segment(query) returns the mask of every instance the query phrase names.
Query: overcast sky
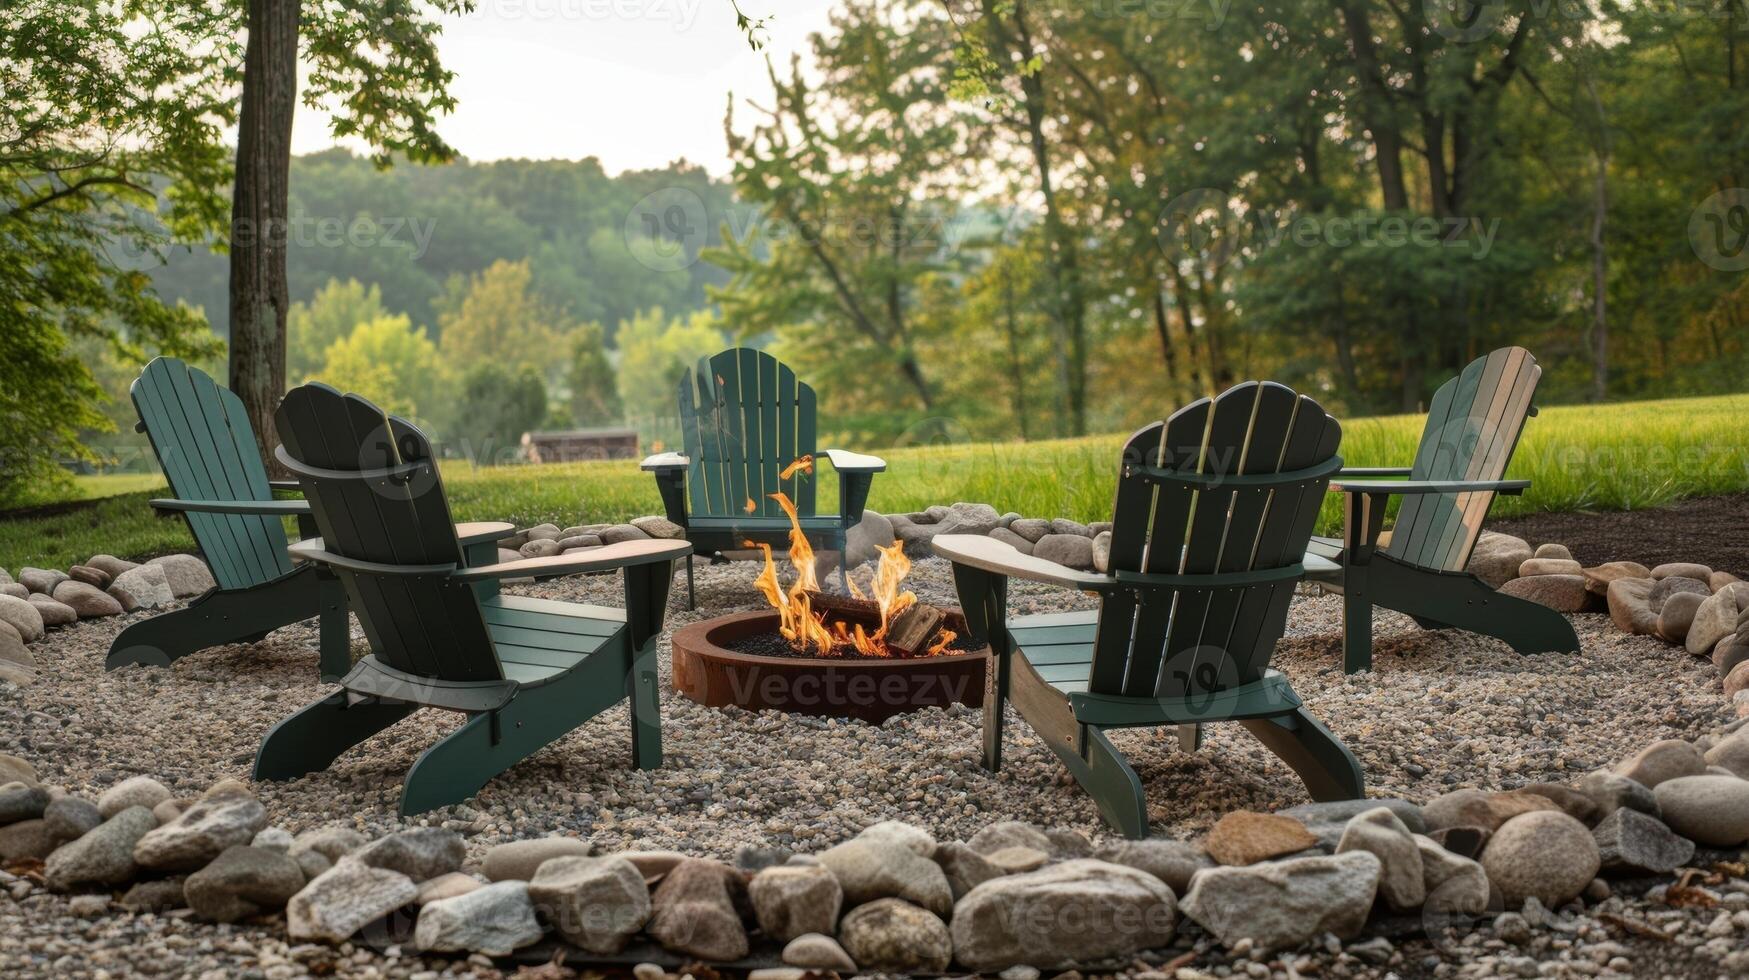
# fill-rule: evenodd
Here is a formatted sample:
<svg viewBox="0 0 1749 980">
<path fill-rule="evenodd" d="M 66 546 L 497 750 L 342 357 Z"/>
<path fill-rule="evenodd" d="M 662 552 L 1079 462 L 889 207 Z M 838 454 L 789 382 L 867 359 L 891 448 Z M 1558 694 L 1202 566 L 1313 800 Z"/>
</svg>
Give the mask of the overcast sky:
<svg viewBox="0 0 1749 980">
<path fill-rule="evenodd" d="M 608 172 L 661 167 L 682 157 L 720 175 L 728 171 L 722 127 L 727 92 L 768 103 L 764 55 L 783 68 L 793 52 L 804 51 L 808 34 L 824 29 L 832 0 L 740 0 L 749 16 L 771 14 L 766 51 L 754 53 L 737 27 L 730 0 L 480 0 L 474 14 L 446 19 L 439 44 L 444 65 L 457 74 L 450 91 L 460 103 L 452 114 L 439 120 L 438 132 L 470 159 L 599 157 Z M 294 123 L 294 152 L 305 153 L 335 145 L 322 115 L 303 109 Z"/>
</svg>

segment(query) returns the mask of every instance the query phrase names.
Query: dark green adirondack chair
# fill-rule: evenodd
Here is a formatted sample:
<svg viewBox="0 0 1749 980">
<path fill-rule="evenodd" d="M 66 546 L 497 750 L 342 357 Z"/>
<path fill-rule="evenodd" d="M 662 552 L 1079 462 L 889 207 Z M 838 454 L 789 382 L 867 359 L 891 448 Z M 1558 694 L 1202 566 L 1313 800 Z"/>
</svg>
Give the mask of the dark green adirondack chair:
<svg viewBox="0 0 1749 980">
<path fill-rule="evenodd" d="M 769 354 L 750 348 L 733 348 L 702 360 L 679 380 L 678 397 L 684 452 L 655 454 L 644 460 L 642 468 L 655 474 L 668 519 L 684 527 L 696 554 L 720 561 L 724 552 L 748 548 L 748 542 L 785 546 L 791 523 L 771 494 L 781 492 L 794 503 L 802 529 L 816 551 L 836 551 L 842 556 L 846 531 L 861 520 L 874 474 L 885 470 L 885 462 L 876 457 L 837 450 L 816 451 L 815 391 Z M 839 508 L 837 514 L 817 515 L 814 475 L 799 470 L 784 478 L 785 469 L 799 457 L 828 458 L 839 477 Z M 694 607 L 692 559 L 686 562 L 689 609 Z M 840 580 L 845 576 L 844 562 L 839 560 Z"/>
<path fill-rule="evenodd" d="M 576 554 L 467 567 L 429 442 L 420 431 L 362 398 L 311 382 L 288 393 L 275 417 L 282 444 L 275 455 L 301 482 L 322 538 L 292 546 L 292 552 L 337 574 L 375 650 L 349 671 L 338 690 L 275 725 L 262 742 L 254 768 L 257 779 L 288 779 L 325 768 L 343 752 L 423 707 L 463 712 L 469 719 L 422 753 L 406 777 L 399 810 L 407 816 L 467 799 L 496 775 L 620 701 L 630 699 L 632 759 L 638 768 L 656 768 L 661 761 L 656 654 L 673 562 L 691 551 L 684 542 L 649 539 L 615 544 Z M 624 570 L 624 610 L 505 595 L 479 586 L 508 578 L 616 571 Z"/>
<path fill-rule="evenodd" d="M 1246 382 L 1213 399 L 1202 399 L 1130 436 L 1120 459 L 1108 575 L 1075 571 L 983 536 L 943 535 L 932 540 L 934 551 L 952 561 L 956 588 L 972 634 L 988 639 L 995 655 L 984 707 L 984 764 L 993 771 L 1001 766 L 1003 706 L 1010 700 L 1097 803 L 1106 820 L 1127 837 L 1146 837 L 1148 822 L 1142 782 L 1106 734 L 1114 728 L 1175 726 L 1186 752 L 1200 745 L 1201 724 L 1236 721 L 1295 770 L 1316 800 L 1355 799 L 1364 795 L 1363 773 L 1353 754 L 1306 709 L 1284 675 L 1268 667 L 1282 633 L 1306 549 L 1330 477 L 1339 467 L 1340 426 L 1313 400 L 1275 383 Z M 1050 583 L 1098 594 L 1098 610 L 1007 618 L 1004 605 L 1010 577 Z"/>
<path fill-rule="evenodd" d="M 1436 391 L 1412 467 L 1347 469 L 1336 476 L 1330 490 L 1344 494 L 1345 524 L 1343 539 L 1313 538 L 1311 553 L 1341 566 L 1314 572 L 1313 579 L 1344 596 L 1346 673 L 1369 669 L 1372 661 L 1372 606 L 1377 605 L 1407 613 L 1428 629 L 1455 627 L 1499 638 L 1523 654 L 1580 650 L 1575 630 L 1564 616 L 1545 606 L 1498 592 L 1464 570 L 1495 494 L 1521 495 L 1531 481 L 1503 479 L 1527 418 L 1536 414 L 1532 401 L 1541 371 L 1533 356 L 1523 348 L 1509 346 L 1477 359 Z M 1404 496 L 1388 544 L 1378 546 L 1391 496 Z"/>
<path fill-rule="evenodd" d="M 140 419 L 137 429 L 146 433 L 175 497 L 150 501 L 159 512 L 182 514 L 214 577 L 216 587 L 183 607 L 128 626 L 112 644 L 105 663 L 108 670 L 131 664 L 165 666 L 179 658 L 212 646 L 257 641 L 276 628 L 319 616 L 320 674 L 325 679 L 336 680 L 350 670 L 349 624 L 344 591 L 336 577 L 317 566 L 292 562 L 281 518 L 296 517 L 302 537 L 313 535 L 315 526 L 306 501 L 273 499 L 273 491 L 297 490 L 297 483 L 270 481 L 256 449 L 255 436 L 238 397 L 202 371 L 174 358 L 156 357 L 129 389 Z M 514 532 L 511 524 L 480 522 L 458 527 L 474 565 L 496 560 L 495 541 Z"/>
</svg>

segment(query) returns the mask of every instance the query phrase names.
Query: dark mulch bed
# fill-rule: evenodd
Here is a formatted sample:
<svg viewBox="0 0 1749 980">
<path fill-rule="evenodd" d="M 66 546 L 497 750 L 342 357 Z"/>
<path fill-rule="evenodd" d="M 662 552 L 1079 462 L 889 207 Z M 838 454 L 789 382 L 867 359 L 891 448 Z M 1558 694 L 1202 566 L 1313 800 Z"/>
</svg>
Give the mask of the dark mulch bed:
<svg viewBox="0 0 1749 980">
<path fill-rule="evenodd" d="M 1489 521 L 1485 528 L 1518 536 L 1535 545 L 1553 541 L 1567 545 L 1576 559 L 1588 567 L 1608 561 L 1633 560 L 1651 567 L 1667 562 L 1690 561 L 1749 578 L 1749 492 L 1689 499 L 1665 506 L 1637 511 L 1594 513 L 1552 513 Z"/>
</svg>

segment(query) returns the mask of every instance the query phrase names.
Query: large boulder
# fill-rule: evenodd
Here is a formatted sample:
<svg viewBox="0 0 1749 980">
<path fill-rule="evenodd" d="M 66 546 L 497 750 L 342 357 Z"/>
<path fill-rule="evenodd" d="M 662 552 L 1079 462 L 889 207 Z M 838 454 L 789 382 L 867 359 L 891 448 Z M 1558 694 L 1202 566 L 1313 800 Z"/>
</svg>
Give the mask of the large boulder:
<svg viewBox="0 0 1749 980">
<path fill-rule="evenodd" d="M 1597 874 L 1601 863 L 1598 846 L 1586 826 L 1562 812 L 1529 812 L 1506 821 L 1489 840 L 1480 860 L 1490 882 L 1498 889 L 1509 910 L 1518 908 L 1533 896 L 1550 908 L 1556 908 L 1577 897 Z"/>
<path fill-rule="evenodd" d="M 1656 633 L 1658 610 L 1651 605 L 1650 596 L 1654 583 L 1650 578 L 1624 578 L 1613 579 L 1607 586 L 1607 603 L 1612 621 L 1619 630 L 1637 635 L 1652 635 Z"/>
<path fill-rule="evenodd" d="M 1431 801 L 1421 808 L 1429 830 L 1441 830 L 1456 827 L 1476 827 L 1493 831 L 1512 818 L 1524 813 L 1542 810 L 1559 810 L 1558 806 L 1546 797 L 1522 791 L 1490 792 L 1474 789 L 1462 789 L 1449 792 Z"/>
<path fill-rule="evenodd" d="M 1661 783 L 1654 790 L 1665 822 L 1672 830 L 1700 844 L 1721 848 L 1737 847 L 1749 841 L 1749 781 L 1726 775 L 1702 774 L 1674 778 Z"/>
<path fill-rule="evenodd" d="M 67 795 L 51 801 L 45 807 L 43 815 L 47 828 L 58 840 L 65 841 L 74 840 L 93 830 L 103 822 L 102 814 L 96 804 L 82 797 Z"/>
<path fill-rule="evenodd" d="M 1380 807 L 1357 815 L 1348 822 L 1336 848 L 1336 854 L 1362 850 L 1378 857 L 1381 863 L 1379 894 L 1390 906 L 1400 911 L 1417 908 L 1425 901 L 1426 891 L 1421 850 L 1409 829 L 1390 809 Z"/>
<path fill-rule="evenodd" d="M 878 561 L 880 554 L 879 549 L 893 547 L 897 541 L 892 522 L 884 516 L 872 510 L 865 510 L 860 521 L 846 531 L 845 546 L 845 566 L 853 568 L 869 562 Z"/>
<path fill-rule="evenodd" d="M 681 540 L 685 538 L 685 528 L 663 516 L 653 515 L 634 518 L 630 523 L 650 537 L 662 539 Z"/>
<path fill-rule="evenodd" d="M 50 802 L 48 791 L 41 787 L 19 783 L 0 786 L 0 825 L 41 818 Z"/>
<path fill-rule="evenodd" d="M 819 861 L 833 873 L 841 884 L 846 904 L 860 905 L 884 898 L 901 898 L 943 917 L 950 913 L 953 901 L 951 888 L 940 865 L 897 839 L 863 836 L 838 845 L 820 854 Z"/>
<path fill-rule="evenodd" d="M 1658 805 L 1651 789 L 1629 777 L 1605 770 L 1593 770 L 1574 783 L 1574 788 L 1590 797 L 1600 813 L 1608 814 L 1619 808 L 1626 807 L 1655 817 L 1659 815 Z"/>
<path fill-rule="evenodd" d="M 142 806 L 131 806 L 118 812 L 96 828 L 78 839 L 63 845 L 50 854 L 45 864 L 44 877 L 50 889 L 68 891 L 87 886 L 113 887 L 126 884 L 137 874 L 138 868 L 134 860 L 134 848 L 137 841 L 158 824 L 151 811 Z"/>
<path fill-rule="evenodd" d="M 1089 570 L 1094 569 L 1094 552 L 1092 539 L 1078 534 L 1050 533 L 1041 538 L 1034 544 L 1032 553 L 1034 557 L 1053 562 L 1072 569 Z"/>
<path fill-rule="evenodd" d="M 1650 578 L 1650 572 L 1644 565 L 1629 561 L 1614 561 L 1581 570 L 1586 579 L 1588 592 L 1601 596 L 1606 595 L 1610 583 L 1620 578 Z"/>
<path fill-rule="evenodd" d="M 1749 605 L 1749 583 L 1730 583 L 1704 600 L 1696 612 L 1686 638 L 1686 648 L 1691 655 L 1706 656 L 1719 641 L 1736 632 L 1739 613 Z"/>
<path fill-rule="evenodd" d="M 1417 834 L 1414 839 L 1420 855 L 1423 874 L 1424 908 L 1428 914 L 1458 917 L 1477 917 L 1486 910 L 1490 896 L 1490 884 L 1482 867 L 1477 861 L 1450 851 L 1429 837 Z"/>
<path fill-rule="evenodd" d="M 127 611 L 157 608 L 173 602 L 175 598 L 164 566 L 147 564 L 123 573 L 110 584 L 107 590 Z"/>
<path fill-rule="evenodd" d="M 1704 757 L 1694 745 L 1682 739 L 1665 739 L 1653 743 L 1617 765 L 1613 771 L 1653 790 L 1662 782 L 1675 778 L 1703 773 L 1706 768 Z"/>
<path fill-rule="evenodd" d="M 101 815 L 106 819 L 132 806 L 141 806 L 149 810 L 172 797 L 170 790 L 157 780 L 150 777 L 141 775 L 128 778 L 101 793 L 97 802 Z"/>
<path fill-rule="evenodd" d="M 1578 561 L 1562 557 L 1546 557 L 1538 555 L 1522 564 L 1518 571 L 1518 577 L 1525 577 L 1557 575 L 1582 575 L 1583 568 Z"/>
<path fill-rule="evenodd" d="M 839 939 L 844 949 L 861 970 L 897 973 L 940 973 L 946 970 L 953 956 L 952 940 L 947 925 L 932 912 L 896 898 L 884 898 L 853 908 L 839 926 Z"/>
<path fill-rule="evenodd" d="M 1688 862 L 1694 854 L 1695 844 L 1674 833 L 1659 819 L 1638 811 L 1624 807 L 1616 810 L 1604 818 L 1592 831 L 1598 849 L 1603 870 L 1636 873 L 1665 874 Z"/>
<path fill-rule="evenodd" d="M 1215 863 L 1201 847 L 1192 843 L 1160 838 L 1141 840 L 1117 840 L 1101 845 L 1094 854 L 1100 860 L 1133 868 L 1152 874 L 1170 887 L 1177 896 L 1187 891 L 1195 874 L 1205 869 L 1215 867 Z"/>
<path fill-rule="evenodd" d="M 692 859 L 682 863 L 666 875 L 651 897 L 652 915 L 645 930 L 666 948 L 707 961 L 719 962 L 737 960 L 747 955 L 750 944 L 737 907 L 744 898 L 745 883 L 735 869 L 715 861 Z"/>
<path fill-rule="evenodd" d="M 294 941 L 321 940 L 336 943 L 345 941 L 366 925 L 414 901 L 418 892 L 417 886 L 408 876 L 392 870 L 370 866 L 349 858 L 314 878 L 290 899 L 286 907 L 287 932 Z"/>
<path fill-rule="evenodd" d="M 24 586 L 32 593 L 52 594 L 58 585 L 69 580 L 69 575 L 58 570 L 43 569 L 26 566 L 21 568 L 18 577 L 18 583 Z"/>
<path fill-rule="evenodd" d="M 121 615 L 124 611 L 120 602 L 103 591 L 89 584 L 73 580 L 65 580 L 57 585 L 52 594 L 55 600 L 72 608 L 81 619 Z"/>
<path fill-rule="evenodd" d="M 45 631 L 45 623 L 42 614 L 32 603 L 11 595 L 0 595 L 0 621 L 11 625 L 17 632 L 24 643 L 33 643 L 42 638 Z"/>
<path fill-rule="evenodd" d="M 417 827 L 377 839 L 350 853 L 353 859 L 371 867 L 395 871 L 412 879 L 415 883 L 459 870 L 465 858 L 465 845 L 460 835 L 451 830 L 434 827 Z"/>
<path fill-rule="evenodd" d="M 1712 569 L 1708 566 L 1699 563 L 1685 562 L 1662 563 L 1652 569 L 1650 575 L 1655 580 L 1663 580 L 1669 578 L 1685 578 L 1705 582 L 1711 577 Z"/>
<path fill-rule="evenodd" d="M 1710 598 L 1696 593 L 1685 592 L 1673 595 L 1666 599 L 1659 611 L 1657 623 L 1657 635 L 1668 643 L 1684 644 L 1699 609 Z"/>
<path fill-rule="evenodd" d="M 164 570 L 167 581 L 174 596 L 179 599 L 197 596 L 215 587 L 216 583 L 206 563 L 197 557 L 185 554 L 174 554 L 151 559 L 148 564 L 161 566 Z"/>
<path fill-rule="evenodd" d="M 952 895 L 955 901 L 976 886 L 1007 872 L 967 845 L 959 842 L 948 842 L 938 845 L 933 858 L 946 875 Z"/>
<path fill-rule="evenodd" d="M 976 887 L 955 904 L 951 933 L 955 955 L 960 964 L 978 972 L 993 972 L 1021 964 L 1042 968 L 1066 967 L 1077 963 L 1121 956 L 1170 944 L 1176 926 L 1176 900 L 1172 890 L 1152 874 L 1092 859 L 1075 859 L 1031 872 L 997 878 Z"/>
<path fill-rule="evenodd" d="M 1749 779 L 1749 728 L 1743 728 L 1718 742 L 1705 753 L 1704 760 L 1711 767 L 1718 767 L 1731 772 L 1742 778 Z"/>
<path fill-rule="evenodd" d="M 988 825 L 981 829 L 966 842 L 971 849 L 986 857 L 1002 850 L 1014 847 L 1024 847 L 1048 852 L 1052 846 L 1049 837 L 1041 830 L 1028 823 L 1020 821 L 1008 820 Z"/>
<path fill-rule="evenodd" d="M 749 895 L 759 927 L 770 938 L 785 942 L 809 933 L 830 933 L 835 930 L 843 902 L 843 890 L 829 869 L 818 865 L 784 865 L 765 868 L 757 873 L 748 884 Z"/>
<path fill-rule="evenodd" d="M 1271 950 L 1295 947 L 1328 932 L 1346 940 L 1359 934 L 1372 907 L 1382 868 L 1377 857 L 1362 850 L 1339 855 L 1305 857 L 1242 867 L 1216 867 L 1197 874 L 1180 906 L 1182 911 L 1228 947 L 1248 938 L 1256 947 Z"/>
<path fill-rule="evenodd" d="M 25 669 L 34 668 L 35 659 L 18 630 L 8 623 L 0 621 L 0 662 Z"/>
<path fill-rule="evenodd" d="M 591 857 L 569 856 L 544 861 L 529 884 L 529 896 L 562 938 L 590 952 L 603 955 L 620 952 L 631 936 L 642 928 L 651 915 L 651 897 L 640 872 L 630 861 L 618 856 Z"/>
<path fill-rule="evenodd" d="M 848 975 L 856 971 L 857 965 L 839 943 L 829 935 L 814 933 L 798 937 L 787 944 L 781 954 L 782 961 L 788 966 L 822 972 L 830 971 Z"/>
<path fill-rule="evenodd" d="M 42 618 L 45 627 L 68 625 L 77 621 L 79 614 L 71 607 L 58 601 L 47 595 L 32 593 L 27 600 Z"/>
<path fill-rule="evenodd" d="M 8 824 L 0 828 L 0 864 L 27 859 L 45 859 L 65 840 L 54 832 L 46 819 L 29 819 Z"/>
<path fill-rule="evenodd" d="M 1529 544 L 1522 539 L 1504 533 L 1484 531 L 1479 537 L 1473 549 L 1466 570 L 1490 586 L 1497 589 L 1517 576 L 1520 566 L 1535 556 Z"/>
<path fill-rule="evenodd" d="M 1516 578 L 1500 585 L 1499 592 L 1542 605 L 1562 613 L 1578 613 L 1586 608 L 1588 594 L 1583 577 L 1577 574 L 1538 574 L 1533 576 Z M 1533 560 L 1526 565 L 1536 564 Z"/>
<path fill-rule="evenodd" d="M 484 856 L 483 869 L 487 878 L 494 882 L 510 880 L 531 881 L 543 863 L 553 858 L 565 856 L 587 856 L 594 850 L 588 841 L 571 837 L 549 837 L 514 841 L 491 846 Z"/>
<path fill-rule="evenodd" d="M 507 956 L 515 950 L 539 941 L 543 935 L 526 881 L 510 880 L 487 885 L 456 896 L 429 902 L 421 907 L 415 929 L 415 943 L 420 949 L 441 952 L 467 952 L 495 956 Z"/>
<path fill-rule="evenodd" d="M 258 801 L 244 792 L 200 799 L 169 823 L 154 829 L 142 837 L 135 847 L 135 861 L 143 867 L 159 870 L 191 870 L 202 867 L 228 848 L 249 844 L 257 833 L 267 826 L 267 813 Z"/>
<path fill-rule="evenodd" d="M 281 852 L 249 846 L 234 846 L 226 849 L 215 859 L 186 879 L 183 889 L 186 902 L 199 916 L 217 922 L 231 922 L 280 909 L 305 886 L 305 879 L 299 865 Z"/>
<path fill-rule="evenodd" d="M 1203 849 L 1218 863 L 1224 865 L 1246 865 L 1306 850 L 1318 844 L 1318 838 L 1296 819 L 1278 814 L 1267 814 L 1241 810 L 1227 813 L 1210 829 L 1202 843 Z"/>
<path fill-rule="evenodd" d="M 949 506 L 947 513 L 936 522 L 941 534 L 986 534 L 1000 525 L 1000 514 L 988 503 L 958 502 Z"/>
<path fill-rule="evenodd" d="M 0 785 L 12 782 L 21 782 L 27 785 L 35 785 L 39 783 L 38 775 L 33 766 L 21 758 L 0 751 Z"/>
</svg>

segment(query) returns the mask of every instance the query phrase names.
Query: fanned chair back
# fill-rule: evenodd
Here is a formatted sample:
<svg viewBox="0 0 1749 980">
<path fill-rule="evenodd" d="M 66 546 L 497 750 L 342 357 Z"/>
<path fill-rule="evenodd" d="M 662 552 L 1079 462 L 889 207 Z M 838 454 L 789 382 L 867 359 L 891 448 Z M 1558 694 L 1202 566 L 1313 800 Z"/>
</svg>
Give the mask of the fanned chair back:
<svg viewBox="0 0 1749 980">
<path fill-rule="evenodd" d="M 1440 387 L 1432 400 L 1426 426 L 1410 471 L 1412 480 L 1502 480 L 1528 417 L 1533 414 L 1532 399 L 1542 372 L 1532 355 L 1522 347 L 1507 347 L 1472 361 L 1460 374 Z M 1482 491 L 1456 494 L 1413 494 L 1404 499 L 1384 553 L 1429 569 L 1455 571 L 1465 568 L 1495 492 Z"/>
<path fill-rule="evenodd" d="M 1119 581 L 1132 580 L 1139 588 L 1108 593 L 1101 609 L 1088 689 L 1091 694 L 1149 698 L 1203 698 L 1262 678 L 1285 622 L 1306 547 L 1331 476 L 1340 466 L 1341 427 L 1316 401 L 1275 383 L 1246 382 L 1212 399 L 1204 398 L 1135 433 L 1125 445 L 1114 507 L 1109 570 Z"/>
<path fill-rule="evenodd" d="M 172 357 L 153 358 L 129 389 L 133 402 L 174 497 L 186 500 L 217 501 L 272 501 L 269 481 L 241 400 L 204 372 Z M 293 571 L 286 550 L 288 539 L 278 516 L 185 512 L 185 517 L 220 589 L 242 589 L 276 579 Z"/>
<path fill-rule="evenodd" d="M 282 443 L 277 458 L 300 478 L 323 541 L 323 549 L 350 559 L 401 568 L 399 574 L 337 570 L 379 660 L 404 673 L 450 681 L 498 680 L 505 677 L 471 586 L 447 575 L 465 562 L 427 437 L 408 422 L 386 414 L 366 399 L 313 382 L 288 392 L 275 416 Z M 431 567 L 431 574 L 405 574 L 407 568 Z"/>
<path fill-rule="evenodd" d="M 784 513 L 768 495 L 782 491 L 795 505 L 799 516 L 816 514 L 815 480 L 798 471 L 783 479 L 781 473 L 793 460 L 816 452 L 816 400 L 813 388 L 797 379 L 793 371 L 767 353 L 749 348 L 733 348 L 701 360 L 679 380 L 678 399 L 685 454 L 691 459 L 687 479 L 692 514 L 723 517 L 745 516 L 783 519 Z"/>
</svg>

